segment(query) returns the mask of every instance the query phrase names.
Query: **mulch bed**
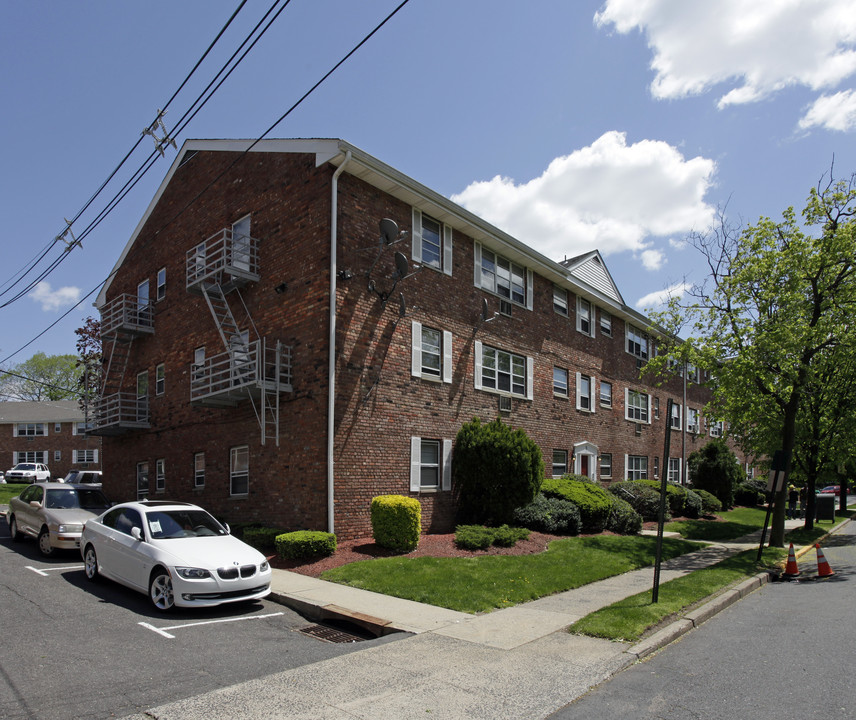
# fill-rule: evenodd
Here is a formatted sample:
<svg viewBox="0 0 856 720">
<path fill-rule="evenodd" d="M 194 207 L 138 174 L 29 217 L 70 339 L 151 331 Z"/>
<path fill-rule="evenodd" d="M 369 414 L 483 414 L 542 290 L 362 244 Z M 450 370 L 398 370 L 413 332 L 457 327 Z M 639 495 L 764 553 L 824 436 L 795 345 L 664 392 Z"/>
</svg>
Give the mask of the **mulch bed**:
<svg viewBox="0 0 856 720">
<path fill-rule="evenodd" d="M 412 558 L 425 556 L 438 557 L 478 557 L 492 555 L 523 555 L 543 552 L 552 541 L 562 537 L 531 531 L 528 539 L 519 541 L 514 547 L 506 548 L 492 546 L 484 551 L 472 551 L 459 548 L 454 541 L 454 534 L 434 534 L 421 536 L 417 548 L 409 553 L 399 553 L 379 546 L 370 538 L 366 538 L 339 542 L 335 554 L 312 562 L 282 559 L 275 556 L 269 559 L 272 567 L 291 571 L 313 577 L 317 577 L 326 570 L 354 562 L 381 557 L 401 557 Z"/>
</svg>

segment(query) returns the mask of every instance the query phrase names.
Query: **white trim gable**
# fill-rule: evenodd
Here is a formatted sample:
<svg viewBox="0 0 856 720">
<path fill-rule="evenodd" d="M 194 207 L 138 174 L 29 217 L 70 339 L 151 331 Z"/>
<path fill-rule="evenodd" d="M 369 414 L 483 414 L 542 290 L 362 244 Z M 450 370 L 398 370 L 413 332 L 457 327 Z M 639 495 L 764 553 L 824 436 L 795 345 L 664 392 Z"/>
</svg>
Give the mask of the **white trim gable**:
<svg viewBox="0 0 856 720">
<path fill-rule="evenodd" d="M 562 263 L 567 269 L 572 278 L 593 288 L 606 297 L 624 306 L 624 301 L 618 289 L 607 268 L 599 251 L 595 250 Z"/>
</svg>

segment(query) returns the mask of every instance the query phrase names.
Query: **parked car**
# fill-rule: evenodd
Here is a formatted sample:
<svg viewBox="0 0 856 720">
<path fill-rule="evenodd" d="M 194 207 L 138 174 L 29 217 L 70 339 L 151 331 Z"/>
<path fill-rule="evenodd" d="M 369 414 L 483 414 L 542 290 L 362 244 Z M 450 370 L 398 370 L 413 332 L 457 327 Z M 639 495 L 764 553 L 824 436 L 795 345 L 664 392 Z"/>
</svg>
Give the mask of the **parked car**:
<svg viewBox="0 0 856 720">
<path fill-rule="evenodd" d="M 271 569 L 265 557 L 257 550 L 231 535 L 227 525 L 223 525 L 201 507 L 187 503 L 143 500 L 116 505 L 102 515 L 86 522 L 81 540 L 81 549 L 87 578 L 92 581 L 104 576 L 139 592 L 147 593 L 156 610 L 167 611 L 175 606 L 206 607 L 226 603 L 264 598 L 270 593 Z"/>
<path fill-rule="evenodd" d="M 839 485 L 830 485 L 832 486 L 827 486 L 820 490 L 820 494 L 832 494 L 840 496 L 841 489 Z"/>
<path fill-rule="evenodd" d="M 18 463 L 12 469 L 8 470 L 5 474 L 7 482 L 42 482 L 51 480 L 51 474 L 49 469 L 46 465 L 39 463 Z"/>
<path fill-rule="evenodd" d="M 72 470 L 67 474 L 62 482 L 78 484 L 91 484 L 100 486 L 102 482 L 102 471 L 90 470 Z"/>
<path fill-rule="evenodd" d="M 87 486 L 80 486 L 52 482 L 32 484 L 18 496 L 10 499 L 6 515 L 12 540 L 16 541 L 25 536 L 37 538 L 39 551 L 46 556 L 52 555 L 56 549 L 79 549 L 84 522 L 102 513 L 111 505 L 100 489 Z"/>
</svg>

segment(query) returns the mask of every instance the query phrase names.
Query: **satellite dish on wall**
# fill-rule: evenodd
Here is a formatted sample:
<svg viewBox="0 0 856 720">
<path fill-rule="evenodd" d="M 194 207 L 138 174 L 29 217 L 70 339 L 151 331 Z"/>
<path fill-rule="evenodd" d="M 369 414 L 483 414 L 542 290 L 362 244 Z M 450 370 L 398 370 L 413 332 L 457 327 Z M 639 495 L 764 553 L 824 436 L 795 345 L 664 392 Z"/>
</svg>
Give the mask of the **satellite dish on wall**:
<svg viewBox="0 0 856 720">
<path fill-rule="evenodd" d="M 396 222 L 389 218 L 383 218 L 379 224 L 380 228 L 381 240 L 384 245 L 389 245 L 398 240 L 400 234 L 398 226 Z"/>
<path fill-rule="evenodd" d="M 394 260 L 398 279 L 403 278 L 407 275 L 409 267 L 407 258 L 402 252 L 396 252 L 394 256 Z"/>
</svg>

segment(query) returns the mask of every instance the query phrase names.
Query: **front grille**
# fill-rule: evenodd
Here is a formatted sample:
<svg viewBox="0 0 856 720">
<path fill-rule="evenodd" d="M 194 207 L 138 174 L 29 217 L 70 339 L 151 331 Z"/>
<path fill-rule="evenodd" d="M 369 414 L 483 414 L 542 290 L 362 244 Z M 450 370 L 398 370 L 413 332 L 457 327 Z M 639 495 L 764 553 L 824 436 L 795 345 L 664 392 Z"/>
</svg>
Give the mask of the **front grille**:
<svg viewBox="0 0 856 720">
<path fill-rule="evenodd" d="M 183 599 L 191 601 L 194 600 L 225 600 L 244 597 L 249 597 L 268 589 L 269 585 L 264 585 L 246 590 L 233 591 L 217 593 L 187 593 L 182 595 Z"/>
<path fill-rule="evenodd" d="M 219 568 L 217 571 L 218 576 L 222 579 L 227 580 L 233 580 L 239 577 L 244 578 L 252 577 L 256 574 L 257 568 L 255 565 L 245 565 L 240 567 L 236 566 Z"/>
</svg>

